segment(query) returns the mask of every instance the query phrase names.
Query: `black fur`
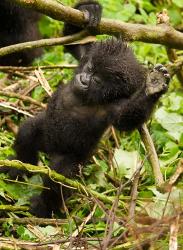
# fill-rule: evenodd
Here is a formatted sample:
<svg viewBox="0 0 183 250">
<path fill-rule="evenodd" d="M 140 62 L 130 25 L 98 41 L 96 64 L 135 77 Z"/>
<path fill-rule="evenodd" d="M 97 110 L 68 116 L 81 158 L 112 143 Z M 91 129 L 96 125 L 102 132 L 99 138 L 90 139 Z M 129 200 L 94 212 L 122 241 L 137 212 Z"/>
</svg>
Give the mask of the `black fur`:
<svg viewBox="0 0 183 250">
<path fill-rule="evenodd" d="M 51 160 L 50 167 L 60 173 L 66 176 L 75 178 L 79 172 L 79 164 L 84 165 L 93 153 L 101 137 L 106 129 L 112 125 L 121 130 L 127 131 L 137 128 L 148 119 L 156 102 L 159 98 L 167 89 L 167 84 L 169 80 L 169 76 L 166 70 L 162 65 L 158 65 L 153 71 L 149 72 L 140 65 L 134 56 L 132 50 L 124 43 L 120 40 L 116 38 L 101 42 L 97 42 L 88 46 L 79 47 L 79 52 L 76 57 L 80 59 L 80 63 L 72 81 L 66 85 L 61 85 L 52 96 L 50 100 L 46 111 L 24 122 L 21 126 L 15 142 L 15 150 L 17 154 L 17 159 L 27 163 L 37 164 L 37 154 L 39 150 L 47 153 Z M 60 185 L 53 182 L 48 178 L 44 178 L 44 184 L 52 189 L 41 192 L 41 196 L 37 197 L 32 200 L 32 211 L 35 215 L 45 217 L 51 216 L 52 212 L 57 212 L 62 203 Z M 71 50 L 75 56 L 79 46 L 73 46 Z M 64 197 L 66 198 L 69 194 L 69 190 L 64 188 Z"/>
<path fill-rule="evenodd" d="M 98 25 L 100 21 L 102 12 L 102 7 L 97 1 L 87 0 L 82 0 L 84 1 L 80 1 L 76 4 L 75 8 L 81 10 L 79 11 L 83 11 L 88 20 L 84 27 L 85 28 L 89 29 L 90 33 L 95 33 L 95 29 Z M 65 50 L 70 52 L 76 59 L 80 60 L 83 55 L 91 48 L 92 44 L 92 42 L 84 45 L 71 45 L 65 46 Z M 65 23 L 63 31 L 64 35 L 68 35 L 76 33 L 80 31 L 81 31 L 81 27 L 79 27 L 69 24 Z"/>
<path fill-rule="evenodd" d="M 41 38 L 38 28 L 37 23 L 41 15 L 32 10 L 17 6 L 13 1 L 5 0 L 1 0 L 0 3 L 0 47 L 2 47 L 18 43 L 29 41 L 37 40 Z M 34 59 L 42 54 L 42 49 L 32 49 L 34 50 L 24 51 L 20 52 L 11 54 L 6 56 L 0 57 L 0 65 L 25 66 L 30 64 Z"/>
</svg>

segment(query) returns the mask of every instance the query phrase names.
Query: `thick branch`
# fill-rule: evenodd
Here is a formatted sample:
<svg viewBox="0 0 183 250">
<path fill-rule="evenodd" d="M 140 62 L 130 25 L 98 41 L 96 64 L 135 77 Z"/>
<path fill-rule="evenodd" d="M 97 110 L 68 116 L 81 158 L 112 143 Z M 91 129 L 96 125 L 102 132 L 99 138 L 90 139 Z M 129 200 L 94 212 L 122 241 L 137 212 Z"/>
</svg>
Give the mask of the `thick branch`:
<svg viewBox="0 0 183 250">
<path fill-rule="evenodd" d="M 109 204 L 113 204 L 113 199 L 101 193 L 99 193 L 84 186 L 78 182 L 67 178 L 64 176 L 54 171 L 47 167 L 40 167 L 25 163 L 15 160 L 12 161 L 8 160 L 0 160 L 0 167 L 3 166 L 15 168 L 21 170 L 26 170 L 33 173 L 45 174 L 49 176 L 53 181 L 61 183 L 69 186 L 78 190 L 85 195 L 90 195 Z"/>
<path fill-rule="evenodd" d="M 171 47 L 179 49 L 183 49 L 183 35 L 181 32 L 177 31 L 170 26 L 166 24 L 160 24 L 156 26 L 139 24 L 124 23 L 124 22 L 108 19 L 103 18 L 98 28 L 97 33 L 101 33 L 112 34 L 121 33 L 125 37 L 132 41 L 140 41 L 150 43 L 162 44 Z M 82 12 L 78 10 L 72 8 L 59 3 L 59 2 L 51 0 L 28 0 L 30 1 L 22 0 L 10 0 L 22 6 L 34 9 L 51 17 L 58 20 L 67 22 L 81 26 L 87 22 Z"/>
<path fill-rule="evenodd" d="M 5 205 L 0 205 L 0 211 L 7 211 L 5 212 L 9 211 L 11 212 L 22 211 L 28 211 L 28 207 L 26 206 L 19 206 Z"/>
</svg>

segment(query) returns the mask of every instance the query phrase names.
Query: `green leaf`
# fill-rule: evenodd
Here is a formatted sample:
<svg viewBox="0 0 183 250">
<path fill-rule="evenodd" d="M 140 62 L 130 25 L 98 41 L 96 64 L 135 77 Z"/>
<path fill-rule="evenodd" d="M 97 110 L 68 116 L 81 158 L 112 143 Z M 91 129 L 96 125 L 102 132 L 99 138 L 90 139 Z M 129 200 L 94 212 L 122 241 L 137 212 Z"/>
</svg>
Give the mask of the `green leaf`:
<svg viewBox="0 0 183 250">
<path fill-rule="evenodd" d="M 138 195 L 138 197 L 145 198 L 152 198 L 153 196 L 153 195 L 152 191 L 148 190 L 144 190 L 146 191 L 140 191 Z"/>
<path fill-rule="evenodd" d="M 28 229 L 21 225 L 19 227 L 18 225 L 16 232 L 17 230 L 17 233 L 20 237 L 22 240 L 31 240 L 37 238 L 34 236 L 35 235 L 31 233 Z"/>
<path fill-rule="evenodd" d="M 126 13 L 126 16 L 130 17 L 135 13 L 136 9 L 136 8 L 133 4 L 127 3 L 129 4 L 124 4 L 123 7 L 123 13 Z"/>
<path fill-rule="evenodd" d="M 156 9 L 154 5 L 148 0 L 143 0 L 142 3 L 142 5 L 143 9 L 144 9 L 149 12 L 151 11 L 155 11 Z"/>
<path fill-rule="evenodd" d="M 181 0 L 172 0 L 172 1 L 177 7 L 182 8 L 183 8 L 183 1 Z"/>
<path fill-rule="evenodd" d="M 131 178 L 134 173 L 135 172 L 137 168 L 138 158 L 138 153 L 137 151 L 133 151 L 129 152 L 121 149 L 116 149 L 114 153 L 113 162 L 113 163 L 117 170 L 119 176 L 121 177 L 125 176 L 127 178 Z"/>
<path fill-rule="evenodd" d="M 155 26 L 156 22 L 156 17 L 155 13 L 151 12 L 148 16 L 148 23 L 150 24 L 154 24 Z"/>
<path fill-rule="evenodd" d="M 115 18 L 116 20 L 127 21 L 135 14 L 136 8 L 133 4 L 129 3 L 125 4 L 123 4 L 119 1 L 112 4 L 112 2 L 110 5 L 110 1 L 106 1 L 108 2 L 105 4 L 103 2 L 103 4 L 105 7 L 103 13 L 104 16 L 110 18 Z"/>
<path fill-rule="evenodd" d="M 40 193 L 41 189 L 42 188 L 38 188 L 31 184 L 38 184 L 40 187 L 42 184 L 42 180 L 39 175 L 36 175 L 27 180 L 27 182 L 24 186 L 24 184 L 16 183 L 16 181 L 13 183 L 0 179 L 0 189 L 1 189 L 5 192 L 13 199 L 19 200 L 18 201 L 18 203 L 23 204 L 27 203 L 26 201 L 31 197 L 34 195 L 38 195 Z M 29 184 L 30 183 L 30 186 Z"/>
<path fill-rule="evenodd" d="M 171 112 L 173 113 L 168 112 L 162 107 L 155 112 L 155 116 L 156 120 L 160 123 L 163 128 L 167 130 L 169 135 L 173 137 L 174 139 L 179 141 L 183 130 L 183 117 L 180 115 L 176 113 Z"/>
<path fill-rule="evenodd" d="M 181 114 L 183 114 L 183 97 L 182 93 L 172 92 L 174 93 L 170 93 L 167 98 L 163 98 L 162 101 L 163 105 L 165 105 L 168 112 L 169 111 L 176 111 Z"/>
<path fill-rule="evenodd" d="M 171 216 L 176 215 L 176 214 L 179 208 L 180 210 L 183 203 L 183 196 L 182 189 L 174 188 L 170 194 L 168 193 L 163 194 L 159 192 L 153 187 L 154 188 L 149 188 L 155 195 L 155 196 L 153 200 L 155 201 L 147 204 L 145 202 L 143 207 L 146 209 L 146 210 L 149 216 L 155 218 L 159 219 L 162 218 L 162 215 L 167 216 Z"/>
<path fill-rule="evenodd" d="M 166 142 L 165 148 L 164 146 L 163 152 L 160 156 L 160 162 L 161 166 L 165 166 L 170 163 L 174 161 L 178 157 L 181 152 L 177 144 L 171 141 L 170 140 L 167 144 Z"/>
<path fill-rule="evenodd" d="M 43 233 L 46 237 L 51 236 L 58 234 L 59 229 L 56 228 L 52 226 L 48 225 L 49 226 L 43 227 L 37 226 L 37 229 Z"/>
<path fill-rule="evenodd" d="M 180 149 L 182 149 L 183 151 L 183 133 L 182 133 L 180 138 L 179 145 Z"/>
<path fill-rule="evenodd" d="M 169 13 L 171 23 L 173 23 L 173 25 L 177 25 L 181 23 L 182 22 L 182 18 L 181 11 L 178 9 L 174 7 L 173 7 L 169 9 L 168 10 L 168 15 Z M 182 0 L 181 1 L 182 3 Z"/>
<path fill-rule="evenodd" d="M 144 9 L 140 8 L 140 12 L 143 19 L 145 23 L 148 21 L 148 16 Z"/>
<path fill-rule="evenodd" d="M 88 167 L 84 169 L 83 174 L 90 178 L 88 183 L 95 183 L 100 186 L 104 187 L 108 184 L 107 183 L 105 175 L 105 172 L 107 172 L 108 167 L 106 163 L 103 161 L 99 161 L 101 160 L 97 161 L 97 164 L 93 164 L 86 166 Z"/>
<path fill-rule="evenodd" d="M 159 124 L 154 122 L 151 127 L 151 134 L 156 147 L 156 150 L 160 152 L 162 152 L 163 148 L 168 141 L 170 141 L 170 137 L 167 133 L 165 129 Z"/>
<path fill-rule="evenodd" d="M 32 98 L 38 100 L 38 101 L 42 101 L 45 95 L 45 90 L 41 87 L 43 86 L 39 86 L 35 88 L 32 92 Z"/>
</svg>

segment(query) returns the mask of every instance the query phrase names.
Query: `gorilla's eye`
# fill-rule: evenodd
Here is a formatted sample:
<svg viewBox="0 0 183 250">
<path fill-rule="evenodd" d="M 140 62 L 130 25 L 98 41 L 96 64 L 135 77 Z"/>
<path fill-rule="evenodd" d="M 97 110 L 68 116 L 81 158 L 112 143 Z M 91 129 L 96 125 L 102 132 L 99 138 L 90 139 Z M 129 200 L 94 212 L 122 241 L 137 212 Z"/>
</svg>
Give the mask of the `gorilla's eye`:
<svg viewBox="0 0 183 250">
<path fill-rule="evenodd" d="M 93 80 L 96 84 L 100 84 L 100 82 L 101 82 L 99 77 L 95 76 L 94 78 L 93 76 Z"/>
<path fill-rule="evenodd" d="M 121 79 L 122 78 L 118 75 L 116 75 L 116 80 L 120 81 Z"/>
</svg>

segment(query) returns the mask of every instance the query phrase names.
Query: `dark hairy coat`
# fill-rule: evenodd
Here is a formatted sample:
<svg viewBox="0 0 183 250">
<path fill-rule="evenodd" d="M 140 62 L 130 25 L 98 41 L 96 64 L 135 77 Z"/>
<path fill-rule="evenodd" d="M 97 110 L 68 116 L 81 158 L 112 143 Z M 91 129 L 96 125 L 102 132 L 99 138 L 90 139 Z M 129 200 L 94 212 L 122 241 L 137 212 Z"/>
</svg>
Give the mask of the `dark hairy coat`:
<svg viewBox="0 0 183 250">
<path fill-rule="evenodd" d="M 76 45 L 66 46 L 67 51 L 70 51 L 79 61 L 79 65 L 72 80 L 66 85 L 61 85 L 52 96 L 45 111 L 39 114 L 34 118 L 29 119 L 21 125 L 14 146 L 16 153 L 16 159 L 33 164 L 37 164 L 38 158 L 38 152 L 42 151 L 48 154 L 50 158 L 50 168 L 68 177 L 76 178 L 79 173 L 79 165 L 84 165 L 91 156 L 96 148 L 99 141 L 105 130 L 112 125 L 116 128 L 122 131 L 130 131 L 142 125 L 150 116 L 155 105 L 159 98 L 167 89 L 167 85 L 169 78 L 166 68 L 161 65 L 157 65 L 152 71 L 148 71 L 138 62 L 130 48 L 120 39 L 113 38 L 105 41 L 84 45 Z M 61 190 L 65 199 L 70 195 L 69 189 L 64 187 L 62 190 L 60 185 L 45 177 L 44 184 L 51 189 L 43 191 L 41 195 L 32 199 L 31 206 L 31 212 L 38 216 L 45 217 L 50 217 L 53 212 L 57 212 L 62 204 Z M 84 1 L 83 5 L 76 6 L 83 10 L 87 10 L 89 14 L 89 24 L 92 18 L 96 26 L 96 18 L 99 22 L 101 15 L 101 7 L 96 1 Z M 65 34 L 71 34 L 80 28 L 67 24 L 64 30 Z M 18 173 L 13 169 L 10 174 L 16 176 Z"/>
<path fill-rule="evenodd" d="M 38 29 L 38 21 L 41 15 L 38 13 L 32 10 L 21 7 L 17 5 L 12 1 L 6 0 L 1 0 L 0 3 L 0 47 L 3 47 L 18 43 L 36 40 L 40 39 L 41 37 L 40 33 Z M 29 65 L 34 59 L 42 54 L 42 49 L 34 49 L 32 50 L 19 52 L 11 54 L 6 56 L 0 57 L 0 65 L 23 66 Z"/>
</svg>

